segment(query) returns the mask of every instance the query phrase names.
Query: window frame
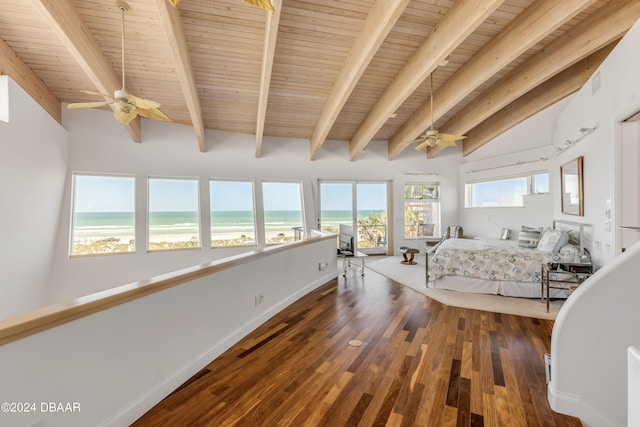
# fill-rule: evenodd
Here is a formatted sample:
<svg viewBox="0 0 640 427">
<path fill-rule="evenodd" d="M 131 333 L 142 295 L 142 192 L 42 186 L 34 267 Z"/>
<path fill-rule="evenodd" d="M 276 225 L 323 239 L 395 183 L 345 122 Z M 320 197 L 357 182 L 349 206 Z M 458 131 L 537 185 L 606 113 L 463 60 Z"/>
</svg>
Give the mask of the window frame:
<svg viewBox="0 0 640 427">
<path fill-rule="evenodd" d="M 299 186 L 301 221 L 302 219 L 302 229 L 303 235 L 306 235 L 307 230 L 304 200 L 304 186 L 302 180 L 262 180 L 260 185 L 261 199 L 261 214 L 262 218 L 261 225 L 262 230 L 261 231 L 264 241 L 264 246 L 272 246 L 282 244 L 277 242 L 273 243 L 269 243 L 269 239 L 267 235 L 267 230 L 266 223 L 267 225 L 265 203 L 265 184 L 296 184 Z"/>
<path fill-rule="evenodd" d="M 545 174 L 549 176 L 549 170 L 537 170 L 519 174 L 495 177 L 473 180 L 469 180 L 465 182 L 464 191 L 464 209 L 509 208 L 524 208 L 524 197 L 528 196 L 550 194 L 550 191 L 537 193 L 535 190 L 535 176 Z M 471 206 L 471 200 L 472 196 L 471 187 L 475 184 L 497 182 L 511 180 L 521 178 L 526 178 L 525 189 L 526 187 L 526 194 L 522 194 L 522 205 L 516 205 L 482 206 Z"/>
<path fill-rule="evenodd" d="M 68 254 L 69 258 L 91 257 L 100 256 L 127 255 L 135 254 L 137 249 L 136 235 L 137 231 L 137 222 L 136 211 L 137 193 L 136 189 L 137 183 L 137 178 L 135 174 L 98 173 L 94 172 L 71 172 L 71 184 L 69 238 Z M 131 179 L 133 183 L 133 241 L 134 241 L 132 250 L 128 251 L 124 251 L 82 254 L 84 253 L 73 254 L 76 220 L 75 216 L 76 212 L 77 177 L 93 177 L 116 178 L 124 178 Z"/>
<path fill-rule="evenodd" d="M 403 185 L 403 238 L 406 240 L 415 240 L 432 238 L 440 236 L 441 224 L 441 215 L 440 182 L 405 182 Z M 421 203 L 435 205 L 437 212 L 437 220 L 432 234 L 428 235 L 420 235 L 419 232 L 420 223 L 412 224 L 407 224 L 406 219 L 406 214 L 407 204 L 410 203 Z M 418 198 L 406 198 L 406 190 L 408 186 L 431 186 L 436 187 L 437 197 L 431 198 L 426 197 Z M 411 226 L 415 226 L 416 230 L 415 235 L 407 235 L 407 228 Z"/>
<path fill-rule="evenodd" d="M 211 221 L 209 225 L 210 243 L 211 249 L 229 248 L 248 247 L 258 247 L 258 228 L 257 219 L 256 200 L 255 181 L 251 179 L 236 179 L 214 178 L 210 178 L 209 181 L 209 218 L 211 218 L 212 206 L 212 189 L 211 184 L 214 182 L 248 183 L 251 185 L 251 200 L 252 208 L 253 228 L 254 244 L 234 245 L 214 245 L 214 236 L 212 231 L 213 225 Z"/>
<path fill-rule="evenodd" d="M 201 198 L 200 177 L 179 177 L 155 175 L 147 176 L 146 225 L 146 251 L 149 253 L 173 251 L 182 250 L 199 250 L 203 248 L 202 229 L 202 207 Z M 151 180 L 172 180 L 195 181 L 196 185 L 197 209 L 197 228 L 198 226 L 197 246 L 189 247 L 174 247 L 154 249 L 150 248 L 151 240 L 150 242 L 151 234 L 150 230 L 151 224 L 151 211 L 150 207 L 151 197 Z"/>
</svg>

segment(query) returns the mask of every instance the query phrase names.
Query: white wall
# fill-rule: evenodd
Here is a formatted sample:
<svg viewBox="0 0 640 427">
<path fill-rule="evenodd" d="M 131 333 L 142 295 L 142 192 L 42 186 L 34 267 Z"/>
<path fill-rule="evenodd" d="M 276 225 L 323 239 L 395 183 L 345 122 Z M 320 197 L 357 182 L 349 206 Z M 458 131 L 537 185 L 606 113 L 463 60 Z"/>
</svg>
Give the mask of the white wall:
<svg viewBox="0 0 640 427">
<path fill-rule="evenodd" d="M 0 120 L 0 235 L 3 249 L 0 258 L 0 319 L 40 307 L 45 301 L 45 294 L 51 268 L 51 255 L 54 249 L 67 169 L 67 134 L 63 127 L 59 124 L 8 76 L 0 76 L 0 95 L 3 99 L 5 121 Z"/>
<path fill-rule="evenodd" d="M 640 299 L 640 289 L 637 285 L 638 264 L 640 260 L 640 244 L 636 244 L 603 268 L 574 292 L 561 309 L 554 325 L 551 346 L 551 379 L 548 397 L 553 410 L 579 417 L 585 427 L 627 427 L 627 348 L 632 345 L 640 346 L 640 331 L 637 327 L 640 323 L 640 311 L 637 304 Z"/>
<path fill-rule="evenodd" d="M 207 153 L 199 152 L 192 129 L 187 126 L 142 120 L 143 144 L 134 143 L 120 124 L 114 120 L 110 112 L 99 110 L 65 110 L 64 122 L 69 132 L 70 165 L 60 223 L 49 302 L 56 302 L 229 255 L 233 250 L 211 249 L 207 234 L 203 232 L 203 249 L 147 253 L 142 246 L 135 254 L 98 257 L 72 258 L 68 256 L 71 198 L 70 177 L 72 172 L 115 173 L 135 174 L 137 178 L 136 242 L 145 242 L 146 176 L 195 177 L 201 181 L 201 208 L 205 213 L 209 210 L 208 180 L 212 178 L 254 179 L 258 188 L 260 180 L 302 180 L 305 194 L 305 214 L 308 227 L 316 227 L 317 179 L 372 180 L 393 181 L 394 248 L 404 245 L 416 245 L 415 241 L 403 241 L 403 214 L 402 196 L 404 182 L 426 182 L 439 181 L 441 185 L 443 224 L 458 223 L 457 165 L 461 157 L 459 149 L 451 149 L 438 160 L 427 160 L 424 153 L 409 149 L 394 161 L 387 161 L 387 143 L 380 141 L 373 141 L 355 162 L 349 161 L 348 143 L 327 141 L 316 161 L 309 161 L 309 140 L 265 137 L 262 158 L 255 158 L 255 140 L 253 136 L 210 131 L 206 135 Z M 438 176 L 406 175 L 434 171 Z M 205 231 L 210 226 L 206 222 L 201 225 Z"/>
<path fill-rule="evenodd" d="M 596 131 L 556 158 L 556 166 L 580 155 L 584 156 L 585 212 L 584 218 L 561 215 L 559 202 L 554 204 L 554 216 L 572 220 L 579 220 L 593 225 L 593 235 L 596 245 L 591 252 L 596 262 L 605 267 L 571 296 L 560 312 L 554 327 L 552 339 L 552 381 L 549 388 L 549 400 L 553 409 L 580 417 L 586 426 L 625 426 L 627 410 L 626 355 L 626 347 L 640 343 L 638 302 L 640 298 L 637 275 L 640 249 L 637 244 L 614 260 L 614 233 L 605 230 L 607 200 L 612 199 L 612 207 L 616 206 L 614 196 L 616 169 L 615 148 L 619 135 L 618 122 L 640 109 L 640 57 L 637 53 L 637 47 L 640 43 L 640 23 L 636 23 L 613 51 L 598 70 L 601 86 L 597 92 L 592 93 L 592 79 L 575 96 L 559 117 L 558 130 L 553 138 L 560 147 L 566 139 L 576 139 L 581 127 L 600 126 Z M 614 214 L 613 230 L 616 225 Z M 553 185 L 559 188 L 557 180 Z"/>
<path fill-rule="evenodd" d="M 0 424 L 7 427 L 41 426 L 45 427 L 128 426 L 168 394 L 248 333 L 299 298 L 337 275 L 335 260 L 323 271 L 318 271 L 318 261 L 335 259 L 335 240 L 325 239 L 317 242 L 267 255 L 73 321 L 0 347 L 0 394 L 3 402 L 36 402 L 36 413 L 0 414 Z M 80 413 L 41 413 L 41 402 L 77 402 L 80 406 Z M 265 296 L 263 302 L 256 307 L 254 298 L 259 292 Z"/>
<path fill-rule="evenodd" d="M 599 125 L 597 130 L 555 158 L 555 168 L 559 169 L 560 165 L 578 156 L 584 156 L 585 216 L 581 217 L 562 215 L 559 201 L 554 204 L 554 216 L 560 218 L 593 224 L 595 245 L 591 253 L 598 265 L 604 265 L 615 257 L 615 233 L 606 229 L 608 201 L 615 210 L 615 182 L 616 170 L 615 147 L 620 131 L 618 123 L 640 109 L 640 58 L 637 54 L 637 46 L 640 41 L 640 29 L 637 22 L 600 67 L 593 76 L 599 75 L 600 89 L 593 93 L 594 76 L 573 98 L 559 117 L 557 131 L 554 135 L 554 144 L 558 147 L 563 147 L 567 138 L 572 140 L 580 135 L 579 128 Z M 559 188 L 558 176 L 552 185 Z M 611 226 L 611 230 L 615 230 L 615 220 Z"/>
<path fill-rule="evenodd" d="M 509 228 L 511 232 L 511 239 L 516 241 L 522 225 L 536 227 L 553 225 L 553 206 L 557 192 L 554 186 L 550 186 L 550 194 L 524 196 L 524 207 L 512 208 L 465 208 L 465 183 L 471 181 L 498 179 L 519 175 L 543 172 L 549 172 L 550 178 L 559 172 L 553 166 L 554 150 L 552 144 L 552 136 L 557 126 L 556 119 L 569 102 L 570 97 L 560 101 L 512 128 L 466 157 L 464 163 L 460 165 L 459 172 L 460 188 L 459 192 L 460 214 L 460 221 L 463 226 L 465 235 L 472 236 L 499 238 L 502 228 Z M 537 161 L 542 158 L 549 160 Z"/>
</svg>

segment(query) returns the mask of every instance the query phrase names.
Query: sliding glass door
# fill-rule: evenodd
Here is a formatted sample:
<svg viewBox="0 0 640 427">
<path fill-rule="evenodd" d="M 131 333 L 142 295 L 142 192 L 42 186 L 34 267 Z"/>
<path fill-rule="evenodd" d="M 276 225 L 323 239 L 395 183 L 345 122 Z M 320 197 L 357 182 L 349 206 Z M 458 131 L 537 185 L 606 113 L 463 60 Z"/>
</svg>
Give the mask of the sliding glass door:
<svg viewBox="0 0 640 427">
<path fill-rule="evenodd" d="M 319 228 L 324 231 L 338 233 L 340 224 L 352 226 L 355 231 L 354 241 L 355 249 L 368 254 L 386 254 L 389 234 L 387 209 L 388 191 L 388 182 L 328 181 L 319 181 Z"/>
</svg>

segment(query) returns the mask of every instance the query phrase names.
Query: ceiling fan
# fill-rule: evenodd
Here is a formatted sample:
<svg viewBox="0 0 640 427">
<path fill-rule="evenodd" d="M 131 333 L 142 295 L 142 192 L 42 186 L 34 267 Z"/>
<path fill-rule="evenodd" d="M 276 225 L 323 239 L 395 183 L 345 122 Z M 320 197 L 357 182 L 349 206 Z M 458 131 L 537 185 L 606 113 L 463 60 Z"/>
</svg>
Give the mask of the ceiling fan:
<svg viewBox="0 0 640 427">
<path fill-rule="evenodd" d="M 72 103 L 67 106 L 68 109 L 83 108 L 97 108 L 110 105 L 114 108 L 114 117 L 125 125 L 132 121 L 137 115 L 154 120 L 167 121 L 173 121 L 160 110 L 159 111 L 160 103 L 135 96 L 129 93 L 125 87 L 125 37 L 124 14 L 129 8 L 127 4 L 120 0 L 116 4 L 121 11 L 122 18 L 122 89 L 114 91 L 113 96 L 92 91 L 81 91 L 85 94 L 100 96 L 110 99 L 110 101 L 93 102 L 83 103 Z"/>
<path fill-rule="evenodd" d="M 247 3 L 255 7 L 269 11 L 274 11 L 274 9 L 272 5 L 270 0 L 243 0 Z M 175 7 L 179 4 L 181 0 L 167 0 Z"/>
<path fill-rule="evenodd" d="M 430 81 L 431 91 L 430 95 L 431 105 L 431 127 L 425 133 L 425 134 L 409 142 L 413 143 L 415 142 L 419 143 L 415 148 L 416 150 L 420 150 L 426 147 L 434 146 L 438 145 L 443 146 L 456 146 L 456 141 L 466 138 L 466 136 L 440 133 L 433 127 L 433 72 L 430 76 L 431 82 Z"/>
</svg>

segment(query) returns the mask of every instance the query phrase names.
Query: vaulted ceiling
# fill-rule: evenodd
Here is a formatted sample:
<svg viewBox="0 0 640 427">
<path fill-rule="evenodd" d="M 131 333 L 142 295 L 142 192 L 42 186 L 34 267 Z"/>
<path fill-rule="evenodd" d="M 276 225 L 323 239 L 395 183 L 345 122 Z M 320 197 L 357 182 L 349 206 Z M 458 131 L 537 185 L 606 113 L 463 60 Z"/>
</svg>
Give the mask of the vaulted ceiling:
<svg viewBox="0 0 640 427">
<path fill-rule="evenodd" d="M 272 0 L 275 12 L 255 8 L 240 0 L 182 0 L 176 9 L 166 0 L 129 0 L 125 18 L 126 36 L 125 68 L 127 89 L 132 94 L 162 103 L 161 109 L 176 122 L 194 126 L 194 142 L 201 151 L 215 150 L 215 140 L 204 143 L 205 128 L 256 135 L 256 157 L 263 151 L 263 137 L 293 137 L 309 140 L 309 159 L 320 158 L 325 140 L 338 140 L 350 144 L 350 160 L 356 160 L 371 140 L 387 140 L 390 160 L 415 144 L 408 143 L 434 124 L 440 132 L 468 135 L 462 143 L 465 156 L 516 124 L 574 92 L 584 84 L 622 36 L 640 16 L 640 0 L 620 0 Z M 110 94 L 121 87 L 121 11 L 114 0 L 0 0 L 0 74 L 10 75 L 59 122 L 63 103 L 98 101 L 81 89 Z M 128 130 L 134 141 L 141 142 L 140 118 L 129 123 Z M 447 148 L 429 147 L 428 158 Z M 433 73 L 433 112 L 430 101 L 430 78 Z"/>
</svg>

